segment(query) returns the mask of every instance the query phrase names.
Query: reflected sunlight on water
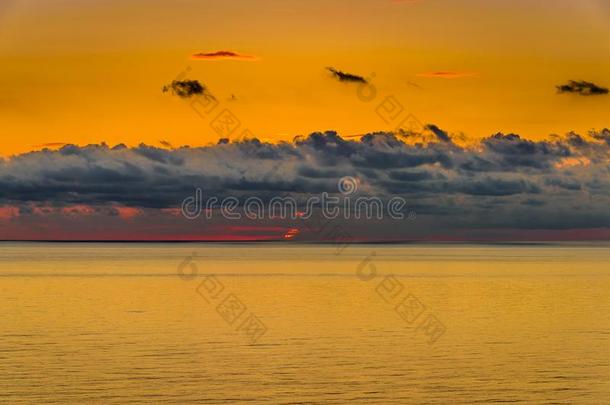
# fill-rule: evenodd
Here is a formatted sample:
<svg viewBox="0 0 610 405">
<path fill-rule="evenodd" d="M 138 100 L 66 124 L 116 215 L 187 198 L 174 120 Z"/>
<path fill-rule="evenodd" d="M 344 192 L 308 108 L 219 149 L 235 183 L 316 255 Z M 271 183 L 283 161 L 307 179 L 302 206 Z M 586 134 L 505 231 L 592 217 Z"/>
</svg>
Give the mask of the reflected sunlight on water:
<svg viewBox="0 0 610 405">
<path fill-rule="evenodd" d="M 377 403 L 487 403 L 504 401 L 546 403 L 605 403 L 610 396 L 610 251 L 607 245 L 482 246 L 470 245 L 367 245 L 349 246 L 338 255 L 336 247 L 315 245 L 225 244 L 34 244 L 4 243 L 0 245 L 0 304 L 4 311 L 0 321 L 0 402 L 27 403 L 156 403 L 297 402 L 320 403 L 370 402 Z M 210 273 L 243 305 L 244 314 L 255 314 L 268 329 L 253 346 L 242 329 L 216 309 L 221 301 L 205 300 L 197 289 Z M 411 294 L 425 307 L 419 320 L 408 323 L 395 309 L 393 289 L 379 284 L 391 273 L 400 287 L 396 300 Z M 427 313 L 437 316 L 447 330 L 432 346 L 424 333 L 415 333 L 416 326 Z M 194 251 L 198 277 L 180 279 L 175 269 Z M 370 253 L 376 276 L 366 282 L 355 273 Z"/>
</svg>

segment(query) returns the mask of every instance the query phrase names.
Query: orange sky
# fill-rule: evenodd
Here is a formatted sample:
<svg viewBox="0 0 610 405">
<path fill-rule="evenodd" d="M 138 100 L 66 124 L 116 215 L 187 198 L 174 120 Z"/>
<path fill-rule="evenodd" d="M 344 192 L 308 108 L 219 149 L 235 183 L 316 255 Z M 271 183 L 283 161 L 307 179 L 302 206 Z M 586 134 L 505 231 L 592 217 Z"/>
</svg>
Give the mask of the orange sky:
<svg viewBox="0 0 610 405">
<path fill-rule="evenodd" d="M 515 132 L 533 138 L 574 130 L 584 132 L 609 126 L 610 96 L 558 95 L 554 87 L 570 80 L 587 80 L 610 87 L 610 5 L 602 0 L 510 1 L 466 0 L 421 0 L 415 2 L 384 0 L 297 1 L 293 0 L 235 1 L 164 1 L 4 0 L 0 6 L 0 115 L 3 156 L 35 149 L 45 144 L 94 143 L 158 144 L 161 139 L 175 145 L 202 145 L 220 138 L 209 125 L 215 116 L 200 118 L 185 101 L 160 90 L 189 66 L 188 78 L 200 80 L 218 98 L 220 105 L 214 114 L 228 108 L 241 122 L 233 137 L 246 128 L 261 139 L 280 140 L 319 130 L 333 129 L 344 135 L 394 129 L 396 122 L 386 123 L 375 110 L 386 97 L 393 95 L 404 106 L 403 115 L 412 114 L 423 123 L 433 123 L 451 132 L 462 132 L 476 138 L 500 131 Z M 328 66 L 369 78 L 377 91 L 375 99 L 367 103 L 357 97 L 358 84 L 337 82 L 323 69 Z M 192 53 L 228 50 L 254 57 L 258 60 L 192 60 Z"/>
</svg>

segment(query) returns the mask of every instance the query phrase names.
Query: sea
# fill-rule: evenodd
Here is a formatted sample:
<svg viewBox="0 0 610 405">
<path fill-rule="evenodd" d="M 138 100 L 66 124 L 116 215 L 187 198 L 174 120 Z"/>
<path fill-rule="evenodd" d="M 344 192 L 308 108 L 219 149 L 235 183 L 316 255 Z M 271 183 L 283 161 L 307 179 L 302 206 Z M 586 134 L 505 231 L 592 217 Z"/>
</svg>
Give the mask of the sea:
<svg viewBox="0 0 610 405">
<path fill-rule="evenodd" d="M 357 403 L 392 404 L 471 404 L 476 403 L 601 404 L 610 402 L 610 243 L 468 244 L 367 244 L 229 243 L 78 243 L 4 242 L 0 244 L 0 403 L 15 404 L 238 404 L 334 404 Z"/>
</svg>

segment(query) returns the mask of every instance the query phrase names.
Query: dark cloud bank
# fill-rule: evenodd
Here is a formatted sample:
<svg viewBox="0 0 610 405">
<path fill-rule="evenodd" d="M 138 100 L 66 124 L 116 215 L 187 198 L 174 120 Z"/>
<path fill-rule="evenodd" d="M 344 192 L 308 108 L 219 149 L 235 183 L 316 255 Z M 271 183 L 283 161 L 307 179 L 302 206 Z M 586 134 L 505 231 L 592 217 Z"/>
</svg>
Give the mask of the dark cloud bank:
<svg viewBox="0 0 610 405">
<path fill-rule="evenodd" d="M 526 140 L 515 134 L 495 134 L 473 145 L 458 146 L 449 134 L 435 126 L 428 126 L 428 135 L 432 134 L 433 142 L 423 141 L 423 134 L 400 137 L 387 133 L 368 134 L 357 140 L 345 140 L 334 132 L 315 133 L 288 143 L 271 144 L 253 140 L 231 143 L 225 141 L 207 147 L 185 147 L 169 150 L 146 145 L 136 147 L 97 145 L 82 146 L 67 145 L 56 151 L 46 150 L 24 154 L 0 161 L 0 205 L 17 207 L 25 218 L 38 208 L 83 205 L 96 207 L 125 206 L 159 214 L 161 209 L 179 207 L 182 200 L 200 186 L 206 196 L 245 198 L 255 196 L 265 199 L 290 195 L 302 200 L 311 194 L 337 193 L 337 181 L 345 175 L 359 179 L 358 196 L 375 196 L 386 199 L 401 195 L 408 203 L 406 210 L 418 213 L 416 221 L 361 221 L 352 225 L 363 239 L 414 238 L 453 235 L 476 235 L 481 229 L 488 233 L 499 231 L 590 229 L 610 228 L 610 130 L 604 130 L 584 136 L 574 134 L 537 141 Z"/>
</svg>

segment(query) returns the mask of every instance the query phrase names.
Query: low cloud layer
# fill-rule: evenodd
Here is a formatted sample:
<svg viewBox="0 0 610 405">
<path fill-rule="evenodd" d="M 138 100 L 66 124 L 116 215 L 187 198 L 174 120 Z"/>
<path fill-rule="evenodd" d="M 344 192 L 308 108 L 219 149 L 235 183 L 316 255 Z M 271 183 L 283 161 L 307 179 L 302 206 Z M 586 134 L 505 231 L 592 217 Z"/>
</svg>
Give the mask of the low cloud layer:
<svg viewBox="0 0 610 405">
<path fill-rule="evenodd" d="M 584 96 L 605 95 L 609 93 L 609 89 L 604 87 L 599 86 L 591 82 L 583 81 L 569 81 L 569 83 L 562 85 L 557 86 L 558 93 L 570 93 L 579 95 Z"/>
<path fill-rule="evenodd" d="M 417 214 L 415 237 L 422 233 L 450 234 L 459 230 L 496 229 L 525 230 L 556 230 L 610 228 L 610 130 L 603 130 L 583 136 L 574 134 L 537 141 L 528 140 L 513 134 L 495 134 L 473 145 L 457 146 L 450 134 L 434 125 L 428 125 L 425 134 L 413 134 L 406 139 L 390 133 L 367 134 L 358 140 L 346 140 L 334 132 L 314 133 L 290 143 L 271 144 L 253 140 L 202 147 L 185 147 L 169 150 L 141 144 L 136 147 L 97 145 L 79 146 L 67 145 L 58 150 L 46 150 L 19 155 L 0 161 L 0 206 L 5 207 L 3 216 L 15 221 L 16 210 L 22 215 L 42 215 L 45 210 L 79 207 L 80 213 L 92 208 L 98 213 L 111 208 L 121 218 L 137 218 L 151 210 L 160 215 L 175 214 L 182 200 L 199 187 L 207 196 L 244 198 L 252 195 L 267 200 L 276 196 L 294 195 L 297 199 L 324 192 L 337 193 L 337 180 L 346 175 L 358 179 L 360 195 L 387 199 L 400 195 Z M 373 239 L 380 238 L 390 232 L 398 238 L 406 225 L 402 223 L 366 230 Z"/>
<path fill-rule="evenodd" d="M 342 82 L 365 83 L 368 81 L 363 77 L 358 75 L 343 72 L 332 67 L 325 68 L 331 73 L 332 77 Z"/>
</svg>

